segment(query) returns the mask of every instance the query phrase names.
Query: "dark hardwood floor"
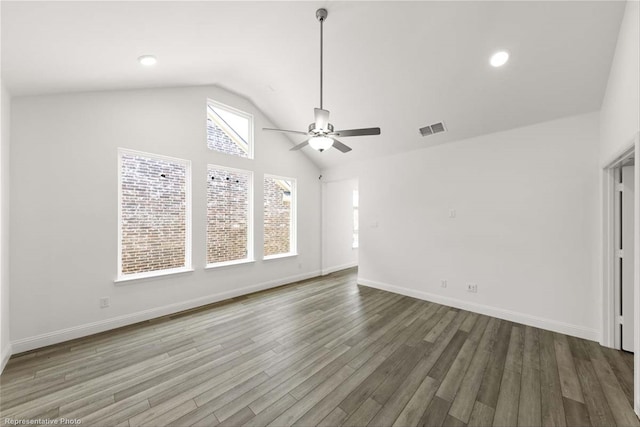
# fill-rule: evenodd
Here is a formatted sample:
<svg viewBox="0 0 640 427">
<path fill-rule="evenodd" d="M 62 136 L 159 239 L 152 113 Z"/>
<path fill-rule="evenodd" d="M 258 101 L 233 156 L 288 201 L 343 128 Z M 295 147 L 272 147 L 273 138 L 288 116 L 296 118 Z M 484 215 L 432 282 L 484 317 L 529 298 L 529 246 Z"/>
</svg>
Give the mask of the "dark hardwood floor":
<svg viewBox="0 0 640 427">
<path fill-rule="evenodd" d="M 418 426 L 518 426 L 563 425 L 572 426 L 639 426 L 640 422 L 632 410 L 633 380 L 633 356 L 602 347 L 596 343 L 357 285 L 355 272 L 351 270 L 266 291 L 12 357 L 0 379 L 0 407 L 3 424 L 18 419 L 81 419 L 83 425 L 114 426 L 268 426 Z"/>
</svg>

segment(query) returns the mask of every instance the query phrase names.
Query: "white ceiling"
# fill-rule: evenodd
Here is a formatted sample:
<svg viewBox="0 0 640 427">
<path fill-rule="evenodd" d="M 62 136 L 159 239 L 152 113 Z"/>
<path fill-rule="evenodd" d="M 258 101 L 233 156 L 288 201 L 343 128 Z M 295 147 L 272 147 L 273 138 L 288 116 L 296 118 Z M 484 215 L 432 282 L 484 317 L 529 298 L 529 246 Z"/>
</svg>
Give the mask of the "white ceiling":
<svg viewBox="0 0 640 427">
<path fill-rule="evenodd" d="M 354 160 L 400 152 L 599 109 L 604 92 L 625 2 L 391 2 L 2 2 L 2 79 L 14 96 L 65 92 L 212 84 L 223 86 L 252 100 L 279 127 L 304 130 L 313 119 L 313 108 L 319 105 L 319 25 L 314 16 L 318 6 L 330 11 L 325 27 L 325 104 L 337 129 L 381 126 L 382 136 L 343 138 L 354 150 L 346 155 L 333 150 L 319 153 L 304 149 L 319 166 L 326 168 Z M 498 70 L 488 65 L 489 54 L 500 48 L 511 51 L 511 61 Z M 449 132 L 425 138 L 419 136 L 418 127 L 444 120 Z M 155 54 L 160 62 L 153 70 L 140 66 L 135 59 L 142 54 Z"/>
</svg>

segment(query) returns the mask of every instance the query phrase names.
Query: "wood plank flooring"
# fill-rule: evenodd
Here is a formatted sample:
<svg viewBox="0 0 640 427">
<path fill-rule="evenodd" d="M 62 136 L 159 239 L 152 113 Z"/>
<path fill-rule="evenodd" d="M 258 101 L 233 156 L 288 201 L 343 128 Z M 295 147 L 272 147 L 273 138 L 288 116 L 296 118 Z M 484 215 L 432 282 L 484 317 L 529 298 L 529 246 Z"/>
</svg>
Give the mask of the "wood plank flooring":
<svg viewBox="0 0 640 427">
<path fill-rule="evenodd" d="M 632 410 L 633 358 L 630 354 L 604 348 L 592 342 L 357 285 L 355 270 L 348 270 L 80 339 L 13 356 L 0 378 L 0 409 L 3 424 L 19 419 L 80 419 L 85 426 L 370 426 L 608 426 L 640 426 L 640 422 Z"/>
</svg>

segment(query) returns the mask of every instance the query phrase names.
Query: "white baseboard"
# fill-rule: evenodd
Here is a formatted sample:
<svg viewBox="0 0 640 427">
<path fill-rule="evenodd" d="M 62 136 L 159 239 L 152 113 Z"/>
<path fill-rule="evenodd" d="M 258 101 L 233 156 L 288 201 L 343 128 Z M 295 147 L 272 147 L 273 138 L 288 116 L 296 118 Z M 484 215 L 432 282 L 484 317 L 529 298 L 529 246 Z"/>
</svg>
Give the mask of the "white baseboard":
<svg viewBox="0 0 640 427">
<path fill-rule="evenodd" d="M 8 345 L 2 349 L 2 351 L 0 355 L 0 374 L 2 373 L 13 352 L 12 351 L 12 344 L 8 342 Z"/>
<path fill-rule="evenodd" d="M 320 271 L 311 272 L 287 277 L 252 285 L 242 288 L 210 295 L 186 301 L 146 310 L 113 318 L 76 326 L 14 341 L 10 344 L 14 354 L 86 336 L 171 314 L 247 294 L 318 276 L 320 275 Z"/>
<path fill-rule="evenodd" d="M 353 263 L 349 263 L 341 265 L 324 268 L 322 270 L 322 275 L 326 275 L 334 272 L 350 268 L 356 267 L 358 264 L 357 262 L 351 262 Z"/>
<path fill-rule="evenodd" d="M 600 337 L 599 331 L 597 330 L 544 318 L 495 307 L 485 305 L 412 289 L 387 284 L 359 277 L 358 284 L 419 299 L 478 313 L 543 329 L 594 341 L 598 341 Z"/>
</svg>

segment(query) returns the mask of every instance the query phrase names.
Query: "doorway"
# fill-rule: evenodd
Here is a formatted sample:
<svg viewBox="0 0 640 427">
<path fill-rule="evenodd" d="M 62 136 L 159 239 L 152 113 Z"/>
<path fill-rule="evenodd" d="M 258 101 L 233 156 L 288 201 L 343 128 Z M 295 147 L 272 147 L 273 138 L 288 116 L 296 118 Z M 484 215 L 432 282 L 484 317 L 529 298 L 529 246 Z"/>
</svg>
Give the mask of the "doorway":
<svg viewBox="0 0 640 427">
<path fill-rule="evenodd" d="M 359 211 L 358 178 L 347 179 L 325 182 L 322 185 L 322 275 L 345 269 L 356 267 L 358 263 L 359 241 Z"/>
<path fill-rule="evenodd" d="M 602 319 L 603 323 L 601 345 L 631 352 L 633 353 L 634 400 L 634 410 L 640 417 L 640 195 L 640 169 L 640 132 L 630 144 L 608 163 L 603 167 L 603 239 L 602 243 L 603 269 Z"/>
</svg>

